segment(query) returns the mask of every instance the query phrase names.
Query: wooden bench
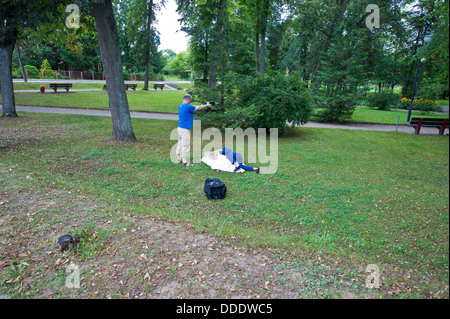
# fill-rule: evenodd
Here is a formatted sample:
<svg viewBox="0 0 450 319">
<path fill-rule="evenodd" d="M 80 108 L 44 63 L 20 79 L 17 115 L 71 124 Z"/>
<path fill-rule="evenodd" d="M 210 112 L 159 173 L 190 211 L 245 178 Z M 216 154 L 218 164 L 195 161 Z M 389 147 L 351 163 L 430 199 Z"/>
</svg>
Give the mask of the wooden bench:
<svg viewBox="0 0 450 319">
<path fill-rule="evenodd" d="M 137 87 L 137 84 L 125 84 L 125 87 L 127 91 L 130 88 L 135 91 Z M 103 90 L 107 90 L 107 85 L 105 84 L 104 83 Z"/>
<path fill-rule="evenodd" d="M 164 84 L 154 84 L 154 88 L 156 91 L 158 87 L 160 87 L 162 91 L 165 85 L 166 84 Z"/>
<path fill-rule="evenodd" d="M 65 92 L 69 92 L 69 88 L 73 87 L 71 83 L 51 83 L 50 86 L 50 88 L 54 90 L 54 92 L 57 92 L 57 89 L 59 88 L 63 88 L 67 91 Z"/>
<path fill-rule="evenodd" d="M 137 87 L 137 84 L 125 84 L 126 90 L 128 90 L 130 88 L 135 91 Z"/>
<path fill-rule="evenodd" d="M 445 129 L 449 127 L 449 119 L 447 118 L 411 118 L 410 122 L 405 125 L 411 126 L 415 128 L 415 134 L 419 134 L 421 127 L 434 127 L 439 129 L 439 135 L 443 135 Z"/>
</svg>

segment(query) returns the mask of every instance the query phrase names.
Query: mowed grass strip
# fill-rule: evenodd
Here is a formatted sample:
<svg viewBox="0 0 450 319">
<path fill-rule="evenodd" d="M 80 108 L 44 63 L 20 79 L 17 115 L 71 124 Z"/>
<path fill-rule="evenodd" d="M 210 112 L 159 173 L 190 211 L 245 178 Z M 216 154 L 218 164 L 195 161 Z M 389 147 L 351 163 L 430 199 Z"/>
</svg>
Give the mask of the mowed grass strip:
<svg viewBox="0 0 450 319">
<path fill-rule="evenodd" d="M 74 83 L 74 88 L 96 88 L 100 90 L 96 91 L 72 92 L 67 93 L 63 92 L 55 94 L 47 88 L 46 93 L 30 92 L 15 92 L 16 105 L 39 106 L 46 106 L 94 109 L 108 109 L 108 98 L 106 90 L 101 90 L 103 83 Z M 127 91 L 128 102 L 131 111 L 142 111 L 153 112 L 174 113 L 178 113 L 178 107 L 181 103 L 185 90 L 160 90 L 156 91 L 152 89 L 145 91 L 141 90 L 142 84 L 138 84 L 138 91 Z M 356 107 L 354 113 L 349 121 L 354 122 L 385 124 L 396 125 L 398 120 L 400 126 L 406 123 L 408 111 L 402 110 L 395 110 L 387 111 L 374 109 L 363 107 Z M 449 114 L 437 113 L 426 113 L 414 111 L 411 117 L 427 117 L 448 118 Z M 27 84 L 35 87 L 39 91 L 39 83 L 16 83 L 15 81 L 14 86 Z M 194 101 L 193 104 L 201 104 L 205 101 Z M 310 120 L 317 120 L 314 116 Z"/>
<path fill-rule="evenodd" d="M 108 95 L 106 90 L 93 91 L 65 92 L 58 93 L 48 92 L 44 93 L 20 92 L 15 92 L 15 100 L 17 105 L 42 106 L 65 107 L 74 108 L 97 109 L 108 109 Z M 153 112 L 174 113 L 178 113 L 178 107 L 182 102 L 185 91 L 181 90 L 151 90 L 147 91 L 139 90 L 134 91 L 128 90 L 127 94 L 130 111 L 144 111 Z"/>
<path fill-rule="evenodd" d="M 111 119 L 97 117 L 68 115 L 21 113 L 19 120 L 0 119 L 0 134 L 2 141 L 1 158 L 4 166 L 20 168 L 24 176 L 15 187 L 57 187 L 77 190 L 133 214 L 147 214 L 192 225 L 195 230 L 234 239 L 250 246 L 268 250 L 283 251 L 301 258 L 316 259 L 320 257 L 323 262 L 348 264 L 349 269 L 357 269 L 365 278 L 365 267 L 373 263 L 382 269 L 386 287 L 392 289 L 401 282 L 414 291 L 409 296 L 425 297 L 448 295 L 448 283 L 449 187 L 449 136 L 418 136 L 392 132 L 379 132 L 296 128 L 289 130 L 288 135 L 279 139 L 279 169 L 274 175 L 240 174 L 214 172 L 204 164 L 197 164 L 190 169 L 170 162 L 169 153 L 176 141 L 170 140 L 170 132 L 176 128 L 176 122 L 138 119 L 132 119 L 135 133 L 139 140 L 135 143 L 114 143 L 109 141 L 111 134 Z M 218 177 L 227 184 L 227 198 L 221 201 L 208 201 L 203 191 L 203 184 L 206 178 Z M 33 174 L 33 181 L 26 180 L 27 174 Z M 0 179 L 8 177 L 6 169 Z"/>
<path fill-rule="evenodd" d="M 358 122 L 371 123 L 387 124 L 396 125 L 398 120 L 399 125 L 403 125 L 407 123 L 408 110 L 381 110 L 373 109 L 365 107 L 356 107 L 354 112 L 350 121 Z M 413 111 L 411 117 L 440 118 L 449 118 L 449 114 L 441 113 L 435 113 L 425 112 Z"/>
</svg>

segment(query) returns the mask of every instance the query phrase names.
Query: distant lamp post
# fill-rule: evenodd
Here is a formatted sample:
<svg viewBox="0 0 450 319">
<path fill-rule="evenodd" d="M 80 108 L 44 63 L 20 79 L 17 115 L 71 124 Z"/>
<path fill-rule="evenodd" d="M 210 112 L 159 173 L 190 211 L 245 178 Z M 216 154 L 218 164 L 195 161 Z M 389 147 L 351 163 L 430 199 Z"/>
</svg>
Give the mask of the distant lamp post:
<svg viewBox="0 0 450 319">
<path fill-rule="evenodd" d="M 413 85 L 412 91 L 412 95 L 410 105 L 408 111 L 407 123 L 409 123 L 410 122 L 415 98 L 419 91 L 420 85 L 422 78 L 423 75 L 426 58 L 421 58 L 418 62 L 416 74 Z M 423 39 L 422 44 L 423 45 L 431 41 L 432 37 L 432 31 L 425 27 Z"/>
</svg>

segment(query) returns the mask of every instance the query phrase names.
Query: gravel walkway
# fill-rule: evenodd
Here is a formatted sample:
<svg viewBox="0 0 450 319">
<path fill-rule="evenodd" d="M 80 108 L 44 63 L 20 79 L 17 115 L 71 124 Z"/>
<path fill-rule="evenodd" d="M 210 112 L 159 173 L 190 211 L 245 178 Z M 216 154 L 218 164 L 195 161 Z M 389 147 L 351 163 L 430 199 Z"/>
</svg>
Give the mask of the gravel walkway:
<svg viewBox="0 0 450 319">
<path fill-rule="evenodd" d="M 395 125 L 373 124 L 357 123 L 322 123 L 311 121 L 306 124 L 300 126 L 303 127 L 324 128 L 333 129 L 347 129 L 356 130 L 379 131 L 396 131 L 410 134 L 414 134 L 414 128 L 404 125 L 399 125 L 398 127 Z M 51 107 L 29 106 L 16 106 L 16 111 L 27 112 L 50 113 L 87 115 L 98 116 L 111 116 L 110 110 L 83 109 Z M 143 112 L 131 111 L 130 113 L 132 118 L 162 119 L 163 120 L 178 120 L 178 114 L 147 112 Z M 420 132 L 421 135 L 438 135 L 438 129 L 423 127 Z M 446 128 L 444 134 L 448 135 L 450 130 Z"/>
</svg>

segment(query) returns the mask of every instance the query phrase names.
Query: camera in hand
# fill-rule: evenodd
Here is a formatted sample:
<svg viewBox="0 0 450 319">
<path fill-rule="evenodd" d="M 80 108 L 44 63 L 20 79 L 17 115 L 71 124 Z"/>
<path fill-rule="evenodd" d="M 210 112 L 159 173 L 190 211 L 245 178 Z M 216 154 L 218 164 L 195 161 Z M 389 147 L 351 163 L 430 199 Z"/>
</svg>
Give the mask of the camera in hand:
<svg viewBox="0 0 450 319">
<path fill-rule="evenodd" d="M 217 110 L 215 110 L 210 107 L 207 108 L 203 111 L 207 113 L 211 112 L 215 112 Z M 210 101 L 205 103 L 206 104 L 210 104 L 212 106 L 216 105 L 215 104 L 215 102 L 214 101 Z"/>
</svg>

